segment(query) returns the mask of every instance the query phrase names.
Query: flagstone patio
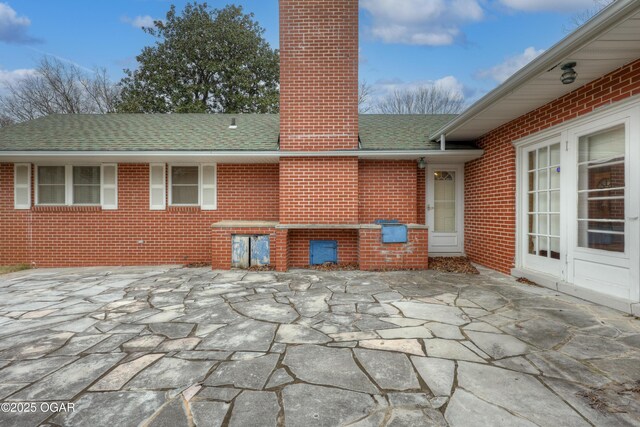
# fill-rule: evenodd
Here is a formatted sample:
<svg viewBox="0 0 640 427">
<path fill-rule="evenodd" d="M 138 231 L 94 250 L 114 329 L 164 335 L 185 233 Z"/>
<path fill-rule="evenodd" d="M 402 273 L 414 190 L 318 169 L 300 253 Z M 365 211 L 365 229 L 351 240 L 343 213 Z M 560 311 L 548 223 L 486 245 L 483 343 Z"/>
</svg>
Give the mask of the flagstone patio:
<svg viewBox="0 0 640 427">
<path fill-rule="evenodd" d="M 640 321 L 622 313 L 538 287 L 517 283 L 514 279 L 482 268 L 479 276 L 425 272 L 294 271 L 287 273 L 215 272 L 205 268 L 153 267 L 32 270 L 0 276 L 0 425 L 129 426 L 133 425 L 164 426 L 270 426 L 362 426 L 475 425 L 538 426 L 639 425 L 640 419 Z M 73 412 L 41 411 L 41 403 L 74 403 Z M 36 402 L 36 412 L 11 412 L 18 402 Z"/>
</svg>

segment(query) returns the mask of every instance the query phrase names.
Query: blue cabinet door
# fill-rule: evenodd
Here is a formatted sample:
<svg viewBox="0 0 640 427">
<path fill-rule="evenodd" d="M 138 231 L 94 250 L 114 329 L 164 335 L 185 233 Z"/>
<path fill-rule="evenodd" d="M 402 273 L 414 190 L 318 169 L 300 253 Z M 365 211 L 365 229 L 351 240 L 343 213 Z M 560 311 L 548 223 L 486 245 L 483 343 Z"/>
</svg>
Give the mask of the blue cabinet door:
<svg viewBox="0 0 640 427">
<path fill-rule="evenodd" d="M 382 227 L 382 243 L 407 243 L 407 226 L 398 224 L 383 224 Z"/>
<path fill-rule="evenodd" d="M 253 266 L 265 266 L 270 264 L 270 240 L 268 235 L 257 235 L 251 237 L 250 245 L 251 249 L 251 260 L 250 264 Z"/>
<path fill-rule="evenodd" d="M 232 238 L 232 268 L 248 268 L 250 260 L 249 255 L 250 255 L 249 248 L 249 236 L 233 235 Z"/>
<path fill-rule="evenodd" d="M 338 263 L 337 250 L 337 241 L 333 240 L 312 240 L 310 243 L 310 265 L 320 265 L 326 263 Z"/>
</svg>

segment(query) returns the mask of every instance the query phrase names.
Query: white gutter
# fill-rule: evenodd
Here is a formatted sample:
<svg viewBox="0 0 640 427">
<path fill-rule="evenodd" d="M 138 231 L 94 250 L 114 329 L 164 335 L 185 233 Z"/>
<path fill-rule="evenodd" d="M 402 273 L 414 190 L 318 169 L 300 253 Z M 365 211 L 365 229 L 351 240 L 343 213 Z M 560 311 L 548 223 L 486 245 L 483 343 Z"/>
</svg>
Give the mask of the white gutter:
<svg viewBox="0 0 640 427">
<path fill-rule="evenodd" d="M 556 44 L 475 103 L 461 114 L 431 135 L 429 139 L 434 141 L 442 135 L 451 133 L 472 119 L 488 107 L 513 91 L 524 83 L 557 65 L 569 55 L 609 29 L 611 25 L 617 23 L 622 19 L 631 15 L 640 8 L 640 0 L 616 0 L 597 15 L 574 32 Z"/>
<path fill-rule="evenodd" d="M 39 157 L 62 158 L 89 157 L 173 157 L 177 158 L 184 157 L 192 157 L 243 158 L 259 157 L 275 159 L 285 157 L 365 157 L 369 158 L 394 156 L 407 157 L 412 157 L 436 156 L 446 154 L 436 150 L 355 150 L 333 151 L 42 151 L 31 150 L 27 151 L 0 151 L 0 160 L 6 157 Z M 446 155 L 466 155 L 479 153 L 483 150 L 449 150 Z"/>
</svg>

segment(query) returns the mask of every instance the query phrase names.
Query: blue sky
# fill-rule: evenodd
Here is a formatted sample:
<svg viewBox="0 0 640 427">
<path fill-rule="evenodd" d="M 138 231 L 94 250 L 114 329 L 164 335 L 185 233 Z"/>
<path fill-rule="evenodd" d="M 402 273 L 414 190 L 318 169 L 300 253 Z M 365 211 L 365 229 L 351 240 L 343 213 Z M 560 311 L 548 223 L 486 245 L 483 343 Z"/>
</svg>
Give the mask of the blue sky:
<svg viewBox="0 0 640 427">
<path fill-rule="evenodd" d="M 395 89 L 425 84 L 439 84 L 464 93 L 468 101 L 476 99 L 494 87 L 520 67 L 564 37 L 574 15 L 594 5 L 594 0 L 360 0 L 360 78 L 375 87 L 375 96 L 381 96 Z M 143 33 L 139 27 L 152 18 L 162 19 L 173 2 L 180 10 L 186 1 L 152 0 L 0 0 L 0 83 L 15 80 L 28 73 L 43 54 L 49 54 L 88 68 L 105 67 L 114 81 L 121 79 L 123 68 L 135 68 L 135 57 L 143 47 L 154 42 L 153 38 Z M 266 30 L 266 38 L 274 46 L 278 45 L 278 0 L 234 1 L 252 13 Z M 223 7 L 228 1 L 213 0 L 208 2 L 212 7 Z"/>
</svg>

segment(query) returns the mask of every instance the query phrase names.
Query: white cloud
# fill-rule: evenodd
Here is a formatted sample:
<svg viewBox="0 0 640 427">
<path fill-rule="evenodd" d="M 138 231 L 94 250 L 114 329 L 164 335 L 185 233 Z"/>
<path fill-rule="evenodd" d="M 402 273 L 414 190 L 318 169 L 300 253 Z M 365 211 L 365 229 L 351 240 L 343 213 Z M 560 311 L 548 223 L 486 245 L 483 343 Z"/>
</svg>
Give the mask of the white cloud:
<svg viewBox="0 0 640 427">
<path fill-rule="evenodd" d="M 463 84 L 453 76 L 446 76 L 436 80 L 419 80 L 407 82 L 398 79 L 388 80 L 380 80 L 373 84 L 372 89 L 371 104 L 375 104 L 379 100 L 383 99 L 397 91 L 413 90 L 421 87 L 430 86 L 437 86 L 454 94 L 464 98 L 467 91 Z"/>
<path fill-rule="evenodd" d="M 544 52 L 544 49 L 536 49 L 533 47 L 528 47 L 520 54 L 508 58 L 503 62 L 488 69 L 481 70 L 476 74 L 481 78 L 489 78 L 494 80 L 499 83 L 503 82 L 534 59 Z"/>
<path fill-rule="evenodd" d="M 136 16 L 135 18 L 131 18 L 127 16 L 123 16 L 121 19 L 122 22 L 129 24 L 134 27 L 137 28 L 150 27 L 154 27 L 154 18 L 148 15 L 142 16 Z"/>
<path fill-rule="evenodd" d="M 510 8 L 517 10 L 530 12 L 539 11 L 575 12 L 587 9 L 593 7 L 597 0 L 596 1 L 592 0 L 499 0 L 502 4 Z"/>
<path fill-rule="evenodd" d="M 23 79 L 29 76 L 37 74 L 36 69 L 25 69 L 7 70 L 0 68 L 0 93 L 5 90 L 8 85 L 14 84 Z"/>
<path fill-rule="evenodd" d="M 7 43 L 24 44 L 35 43 L 39 42 L 39 40 L 28 35 L 28 29 L 32 22 L 26 17 L 18 16 L 17 12 L 6 3 L 0 3 L 0 41 Z"/>
<path fill-rule="evenodd" d="M 461 25 L 467 22 L 479 21 L 484 17 L 484 13 L 479 0 L 360 0 L 361 7 L 370 13 L 372 18 L 372 25 L 369 31 L 374 38 L 379 39 L 386 43 L 396 43 L 416 45 L 450 45 L 462 36 Z"/>
</svg>

